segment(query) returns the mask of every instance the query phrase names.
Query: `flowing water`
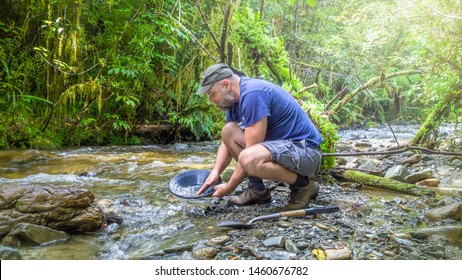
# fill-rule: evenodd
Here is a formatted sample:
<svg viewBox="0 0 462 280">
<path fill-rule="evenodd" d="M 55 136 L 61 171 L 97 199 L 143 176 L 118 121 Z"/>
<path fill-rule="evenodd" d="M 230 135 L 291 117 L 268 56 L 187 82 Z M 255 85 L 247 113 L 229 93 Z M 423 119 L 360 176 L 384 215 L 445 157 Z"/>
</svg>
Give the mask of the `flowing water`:
<svg viewBox="0 0 462 280">
<path fill-rule="evenodd" d="M 188 200 L 175 197 L 168 191 L 168 183 L 174 176 L 184 171 L 195 169 L 211 169 L 219 142 L 205 142 L 203 143 L 186 143 L 167 145 L 68 148 L 54 151 L 27 150 L 23 151 L 0 151 L 0 187 L 21 184 L 38 184 L 42 183 L 65 187 L 74 186 L 88 189 L 94 194 L 99 205 L 107 212 L 114 212 L 124 220 L 122 224 L 110 224 L 104 231 L 97 234 L 72 235 L 68 242 L 45 246 L 25 247 L 19 248 L 23 259 L 85 260 L 98 259 L 142 259 L 151 256 L 164 249 L 186 246 L 219 234 L 216 227 L 217 219 L 200 213 L 211 203 L 211 198 Z M 414 134 L 407 128 L 402 128 L 395 131 L 400 139 L 407 139 Z M 369 138 L 392 140 L 392 135 L 376 134 L 373 129 Z M 349 132 L 342 133 L 343 138 L 363 137 L 366 133 L 359 131 L 355 133 Z M 381 133 L 389 133 L 385 127 Z M 194 210 L 198 213 L 191 215 Z"/>
<path fill-rule="evenodd" d="M 186 216 L 185 209 L 187 204 L 188 211 L 194 211 L 194 206 L 202 206 L 210 204 L 210 198 L 206 198 L 188 201 L 174 197 L 168 190 L 169 180 L 181 172 L 193 169 L 210 169 L 214 161 L 214 154 L 219 144 L 210 142 L 195 144 L 178 144 L 166 146 L 155 145 L 149 146 L 125 147 L 72 148 L 55 151 L 39 151 L 35 150 L 19 151 L 0 151 L 0 186 L 31 183 L 36 184 L 44 183 L 59 186 L 75 186 L 88 189 L 95 195 L 97 201 L 105 210 L 117 213 L 123 220 L 122 224 L 111 224 L 103 233 L 95 234 L 72 235 L 71 240 L 65 243 L 48 246 L 24 247 L 20 249 L 23 259 L 140 259 L 168 247 L 179 246 L 203 239 L 214 233 L 207 229 L 210 220 L 198 215 Z"/>
</svg>

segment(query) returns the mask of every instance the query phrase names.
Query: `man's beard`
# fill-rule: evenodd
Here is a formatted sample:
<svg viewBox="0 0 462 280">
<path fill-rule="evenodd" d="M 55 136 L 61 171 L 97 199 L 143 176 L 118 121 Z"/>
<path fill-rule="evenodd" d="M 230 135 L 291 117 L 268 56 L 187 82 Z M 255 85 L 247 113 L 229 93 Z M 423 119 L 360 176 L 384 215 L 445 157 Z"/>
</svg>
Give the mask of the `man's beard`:
<svg viewBox="0 0 462 280">
<path fill-rule="evenodd" d="M 226 111 L 230 110 L 236 102 L 236 101 L 233 95 L 230 91 L 223 90 L 222 93 L 224 97 L 224 100 L 220 103 L 216 105 L 221 109 L 221 110 Z"/>
</svg>

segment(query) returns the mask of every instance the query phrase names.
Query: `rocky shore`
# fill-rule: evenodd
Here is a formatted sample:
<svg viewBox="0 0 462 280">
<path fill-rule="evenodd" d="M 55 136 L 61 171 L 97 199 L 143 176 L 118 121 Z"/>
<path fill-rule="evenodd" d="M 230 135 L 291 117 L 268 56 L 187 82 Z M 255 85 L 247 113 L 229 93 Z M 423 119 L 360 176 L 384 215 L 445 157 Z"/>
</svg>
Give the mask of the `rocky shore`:
<svg viewBox="0 0 462 280">
<path fill-rule="evenodd" d="M 321 186 L 320 196 L 309 207 L 317 207 L 333 205 L 340 207 L 341 212 L 298 218 L 281 218 L 277 220 L 257 222 L 251 229 L 232 229 L 224 228 L 215 237 L 192 244 L 181 244 L 154 254 L 149 258 L 158 259 L 273 259 L 281 260 L 304 259 L 398 260 L 439 260 L 462 259 L 462 209 L 461 158 L 453 156 L 429 155 L 408 151 L 402 154 L 379 156 L 338 157 L 337 162 L 338 167 L 373 171 L 394 180 L 415 184 L 435 191 L 435 195 L 427 196 L 417 196 L 368 187 L 356 182 L 342 182 L 334 179 L 331 172 L 325 172 L 316 179 Z M 273 182 L 265 182 L 272 189 L 273 199 L 271 204 L 241 207 L 228 207 L 225 199 L 214 199 L 212 205 L 203 209 L 189 208 L 189 215 L 202 215 L 218 222 L 229 220 L 247 221 L 260 215 L 275 213 L 286 203 L 289 190 L 284 184 Z M 372 151 L 385 151 L 395 145 L 392 140 L 372 141 L 360 137 L 355 139 L 344 139 L 339 145 L 339 151 L 357 152 Z"/>
</svg>

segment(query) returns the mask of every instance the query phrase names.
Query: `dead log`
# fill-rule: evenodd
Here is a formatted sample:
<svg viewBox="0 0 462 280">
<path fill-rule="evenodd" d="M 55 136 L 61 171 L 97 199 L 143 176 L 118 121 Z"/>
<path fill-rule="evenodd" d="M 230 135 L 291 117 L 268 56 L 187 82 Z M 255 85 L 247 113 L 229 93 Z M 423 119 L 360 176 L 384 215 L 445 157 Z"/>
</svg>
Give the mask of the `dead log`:
<svg viewBox="0 0 462 280">
<path fill-rule="evenodd" d="M 420 196 L 426 195 L 433 196 L 435 194 L 433 190 L 425 189 L 427 188 L 417 186 L 414 184 L 405 183 L 390 179 L 364 173 L 353 170 L 345 170 L 342 174 L 345 179 L 349 180 L 369 186 L 394 191 Z"/>
</svg>

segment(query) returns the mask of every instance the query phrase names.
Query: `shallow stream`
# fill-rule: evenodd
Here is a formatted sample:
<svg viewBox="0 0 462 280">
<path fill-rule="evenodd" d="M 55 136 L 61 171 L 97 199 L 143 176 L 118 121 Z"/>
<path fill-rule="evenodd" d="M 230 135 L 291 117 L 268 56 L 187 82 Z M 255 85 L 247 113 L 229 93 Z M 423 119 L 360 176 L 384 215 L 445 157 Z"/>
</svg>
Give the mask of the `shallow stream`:
<svg viewBox="0 0 462 280">
<path fill-rule="evenodd" d="M 53 245 L 19 248 L 23 259 L 85 260 L 98 259 L 142 259 L 155 256 L 157 252 L 167 248 L 178 248 L 222 234 L 223 229 L 215 227 L 220 218 L 209 215 L 203 215 L 203 210 L 214 201 L 210 198 L 188 200 L 177 198 L 170 193 L 167 187 L 170 179 L 181 172 L 193 169 L 208 169 L 212 167 L 218 142 L 207 142 L 203 143 L 186 143 L 166 145 L 68 148 L 54 151 L 27 150 L 23 151 L 0 151 L 0 187 L 28 183 L 37 184 L 41 183 L 59 186 L 76 186 L 89 189 L 95 196 L 97 201 L 105 210 L 117 213 L 124 221 L 120 224 L 111 224 L 102 233 L 74 235 L 67 242 Z M 405 127 L 397 128 L 397 133 L 402 141 L 413 136 L 412 131 Z M 382 134 L 373 134 L 367 137 L 392 141 L 387 129 L 383 127 Z M 361 131 L 342 133 L 343 138 L 363 137 L 368 134 Z M 380 199 L 385 193 L 375 191 L 374 196 Z"/>
</svg>

